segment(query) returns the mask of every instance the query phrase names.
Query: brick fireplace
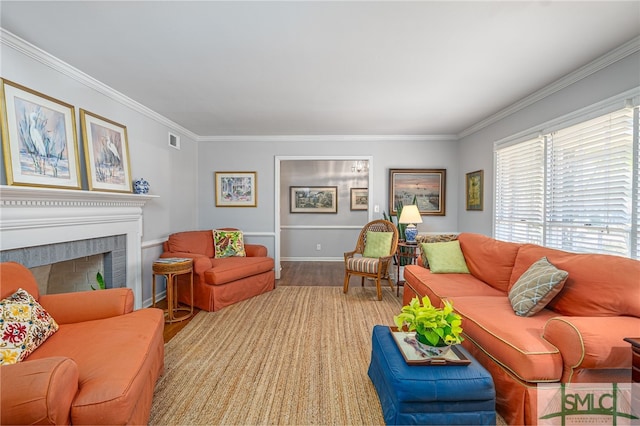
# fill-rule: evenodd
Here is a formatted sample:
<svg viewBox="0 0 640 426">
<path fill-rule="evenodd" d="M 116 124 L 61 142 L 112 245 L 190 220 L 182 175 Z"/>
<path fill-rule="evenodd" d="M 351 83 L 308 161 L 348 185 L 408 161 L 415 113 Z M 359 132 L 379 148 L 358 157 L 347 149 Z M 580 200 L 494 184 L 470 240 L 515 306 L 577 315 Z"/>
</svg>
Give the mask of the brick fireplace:
<svg viewBox="0 0 640 426">
<path fill-rule="evenodd" d="M 132 194 L 14 186 L 0 186 L 0 261 L 13 260 L 18 261 L 28 267 L 40 266 L 97 254 L 105 254 L 105 277 L 112 287 L 128 287 L 133 290 L 136 310 L 142 306 L 141 252 L 142 230 L 142 210 L 146 202 L 157 196 Z"/>
</svg>

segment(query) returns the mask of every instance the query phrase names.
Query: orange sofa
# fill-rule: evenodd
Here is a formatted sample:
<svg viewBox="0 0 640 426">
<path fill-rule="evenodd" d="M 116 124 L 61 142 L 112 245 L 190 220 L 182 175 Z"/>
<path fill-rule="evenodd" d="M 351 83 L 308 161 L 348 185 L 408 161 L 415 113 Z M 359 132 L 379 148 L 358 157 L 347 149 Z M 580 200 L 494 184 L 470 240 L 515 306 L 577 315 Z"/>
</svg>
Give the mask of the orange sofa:
<svg viewBox="0 0 640 426">
<path fill-rule="evenodd" d="M 470 274 L 436 274 L 418 264 L 405 266 L 405 287 L 403 303 L 407 304 L 415 296 L 428 296 L 435 305 L 444 298 L 453 301 L 454 309 L 462 316 L 465 341 L 463 345 L 492 375 L 495 384 L 497 410 L 509 424 L 534 424 L 538 423 L 536 386 L 541 383 L 619 383 L 631 381 L 631 349 L 622 338 L 640 336 L 640 262 L 629 258 L 594 254 L 575 254 L 530 244 L 519 244 L 500 241 L 479 234 L 461 233 L 458 238 Z M 508 297 L 509 290 L 526 270 L 543 256 L 558 268 L 570 273 L 563 288 L 541 311 L 530 317 L 522 317 L 515 314 Z"/>
<path fill-rule="evenodd" d="M 26 289 L 59 325 L 59 329 L 25 359 L 19 363 L 0 366 L 0 424 L 148 424 L 155 383 L 164 370 L 163 311 L 152 308 L 133 310 L 133 293 L 131 289 L 123 288 L 61 294 L 39 295 L 37 283 L 28 268 L 16 263 L 0 263 L 0 300 L 10 297 L 18 288 Z"/>
<path fill-rule="evenodd" d="M 164 252 L 160 257 L 180 257 L 193 259 L 194 269 L 193 285 L 194 291 L 194 305 L 201 309 L 208 311 L 216 311 L 230 305 L 274 289 L 275 283 L 274 260 L 267 256 L 267 248 L 261 245 L 251 244 L 244 244 L 246 256 L 242 257 L 235 257 L 215 258 L 213 235 L 212 230 L 206 231 L 188 231 L 171 234 L 163 246 Z M 190 295 L 187 275 L 178 276 L 179 284 L 179 301 L 190 304 Z"/>
</svg>

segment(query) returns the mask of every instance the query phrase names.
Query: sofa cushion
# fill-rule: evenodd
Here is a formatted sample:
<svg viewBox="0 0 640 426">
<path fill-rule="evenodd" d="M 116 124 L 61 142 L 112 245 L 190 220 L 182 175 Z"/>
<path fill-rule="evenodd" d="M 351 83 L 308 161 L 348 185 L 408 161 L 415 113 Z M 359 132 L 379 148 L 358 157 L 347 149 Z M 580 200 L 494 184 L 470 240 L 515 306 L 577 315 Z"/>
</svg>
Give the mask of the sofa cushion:
<svg viewBox="0 0 640 426">
<path fill-rule="evenodd" d="M 558 381 L 562 375 L 563 366 L 562 357 L 557 348 L 541 337 L 543 327 L 549 319 L 558 316 L 554 312 L 544 309 L 532 317 L 520 317 L 514 314 L 509 301 L 507 297 L 473 296 L 451 298 L 454 308 L 462 317 L 462 326 L 465 339 L 470 340 L 516 376 L 522 380 L 529 382 L 549 382 Z"/>
<path fill-rule="evenodd" d="M 421 248 L 428 260 L 429 268 L 432 273 L 462 273 L 467 274 L 469 273 L 464 256 L 461 250 L 459 241 L 455 240 L 449 242 L 427 243 L 422 243 Z"/>
<path fill-rule="evenodd" d="M 58 330 L 59 326 L 44 308 L 35 300 L 33 296 L 20 287 L 14 294 L 0 302 L 0 365 L 13 364 L 24 360 Z"/>
<path fill-rule="evenodd" d="M 456 240 L 459 234 L 430 234 L 428 235 L 418 235 L 416 238 L 417 244 L 426 243 L 447 242 Z M 425 254 L 421 249 L 420 256 L 420 262 L 423 267 L 428 268 L 428 260 Z"/>
<path fill-rule="evenodd" d="M 568 272 L 560 270 L 550 263 L 545 256 L 532 265 L 518 280 L 511 288 L 509 292 L 509 299 L 513 308 L 515 313 L 520 316 L 530 316 L 534 315 L 546 306 L 553 297 L 560 292 L 568 276 Z"/>
<path fill-rule="evenodd" d="M 157 379 L 163 368 L 163 312 L 158 309 L 141 309 L 128 314 L 99 320 L 64 325 L 39 348 L 30 355 L 29 360 L 42 359 L 50 357 L 64 356 L 74 360 L 78 367 L 79 381 L 79 390 L 72 404 L 71 416 L 73 424 L 96 424 L 99 418 L 108 419 L 110 424 L 128 424 L 135 421 L 131 416 L 142 399 L 151 382 Z"/>
<path fill-rule="evenodd" d="M 228 258 L 214 259 L 211 260 L 212 268 L 204 273 L 206 283 L 212 285 L 219 285 L 273 270 L 274 268 L 274 260 L 269 257 L 226 257 Z"/>
<path fill-rule="evenodd" d="M 404 272 L 404 277 L 406 281 L 406 285 L 414 289 L 421 297 L 427 295 L 435 305 L 439 303 L 439 299 L 464 296 L 501 296 L 505 298 L 506 294 L 486 284 L 473 276 L 469 274 L 432 274 L 429 269 L 423 268 L 417 265 L 406 265 Z"/>
<path fill-rule="evenodd" d="M 468 268 L 471 274 L 490 285 L 506 293 L 508 292 L 512 270 L 515 260 L 517 254 L 521 244 L 501 241 L 480 234 L 466 233 L 461 233 L 458 237 L 466 262 Z"/>
<path fill-rule="evenodd" d="M 244 244 L 244 240 L 242 231 L 236 230 L 233 231 L 216 229 L 212 231 L 213 233 L 214 247 L 215 258 L 222 258 L 234 256 L 241 257 L 245 257 L 246 255 Z"/>
<path fill-rule="evenodd" d="M 366 241 L 364 250 L 362 256 L 369 258 L 378 258 L 388 256 L 391 254 L 391 246 L 393 238 L 393 232 L 383 232 L 367 231 L 366 236 Z"/>
<path fill-rule="evenodd" d="M 215 256 L 214 250 L 213 235 L 211 231 L 187 231 L 175 233 L 169 236 L 167 243 L 169 252 L 176 252 L 200 254 L 212 258 Z"/>
<path fill-rule="evenodd" d="M 530 244 L 526 244 L 521 247 L 518 253 L 511 278 L 512 286 L 532 263 L 544 256 L 557 268 L 567 271 L 569 275 L 561 292 L 548 303 L 547 307 L 562 315 L 575 316 L 606 316 L 627 315 L 640 317 L 640 285 L 640 261 L 618 256 L 599 254 L 577 254 Z"/>
</svg>

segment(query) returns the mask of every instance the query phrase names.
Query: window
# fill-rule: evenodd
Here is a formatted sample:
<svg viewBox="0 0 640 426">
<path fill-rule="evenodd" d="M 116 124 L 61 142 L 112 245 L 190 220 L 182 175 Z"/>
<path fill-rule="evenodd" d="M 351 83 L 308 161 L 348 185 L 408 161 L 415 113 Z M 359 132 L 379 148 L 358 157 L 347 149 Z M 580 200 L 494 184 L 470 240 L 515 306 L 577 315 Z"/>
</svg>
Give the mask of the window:
<svg viewBox="0 0 640 426">
<path fill-rule="evenodd" d="M 495 150 L 496 178 L 494 234 L 500 240 L 532 243 L 574 252 L 593 252 L 620 255 L 638 259 L 640 251 L 640 202 L 638 198 L 640 150 L 639 145 L 638 108 L 624 108 L 573 125 L 557 126 L 558 129 L 520 142 L 497 145 Z"/>
</svg>

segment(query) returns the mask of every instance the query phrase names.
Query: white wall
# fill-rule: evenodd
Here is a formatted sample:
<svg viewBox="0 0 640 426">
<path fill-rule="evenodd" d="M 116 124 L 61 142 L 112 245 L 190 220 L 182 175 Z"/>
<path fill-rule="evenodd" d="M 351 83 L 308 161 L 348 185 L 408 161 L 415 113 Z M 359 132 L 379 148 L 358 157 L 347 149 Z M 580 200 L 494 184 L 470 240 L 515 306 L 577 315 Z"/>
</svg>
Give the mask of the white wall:
<svg viewBox="0 0 640 426">
<path fill-rule="evenodd" d="M 143 229 L 143 304 L 147 304 L 151 297 L 151 264 L 161 251 L 161 244 L 171 232 L 196 228 L 197 200 L 197 144 L 193 137 L 175 127 L 172 128 L 125 104 L 121 100 L 97 90 L 95 84 L 90 83 L 90 78 L 47 54 L 27 44 L 19 47 L 26 49 L 27 54 L 2 43 L 0 76 L 74 106 L 75 111 L 84 191 L 88 188 L 83 154 L 79 115 L 79 108 L 84 109 L 124 125 L 127 129 L 131 164 L 131 174 L 133 178 L 143 177 L 150 182 L 150 193 L 160 196 L 148 202 L 144 208 Z M 181 136 L 181 151 L 168 146 L 168 131 Z M 6 185 L 6 178 L 3 157 L 0 168 L 1 183 Z"/>
<path fill-rule="evenodd" d="M 457 230 L 458 191 L 461 180 L 458 165 L 456 141 L 448 140 L 394 140 L 346 141 L 329 137 L 325 140 L 293 140 L 284 137 L 282 141 L 252 141 L 202 142 L 199 147 L 199 228 L 204 229 L 226 226 L 240 227 L 247 233 L 249 242 L 258 242 L 267 246 L 270 253 L 274 253 L 275 235 L 275 160 L 276 156 L 311 157 L 372 156 L 371 171 L 373 179 L 373 189 L 369 192 L 372 203 L 380 206 L 380 213 L 373 213 L 373 219 L 382 218 L 382 211 L 389 212 L 389 169 L 402 168 L 447 168 L 446 195 L 446 216 L 425 216 L 419 227 L 420 232 L 448 232 Z M 214 197 L 214 171 L 258 171 L 258 208 L 216 208 Z M 321 252 L 317 257 L 328 257 L 343 256 L 340 248 L 331 253 Z M 362 224 L 366 223 L 366 217 L 362 217 Z"/>
<path fill-rule="evenodd" d="M 640 86 L 640 53 L 636 52 L 585 77 L 490 125 L 459 140 L 459 165 L 461 176 L 476 170 L 484 170 L 484 211 L 466 211 L 464 192 L 464 180 L 461 181 L 460 190 L 457 194 L 459 208 L 458 213 L 458 231 L 463 232 L 476 232 L 491 236 L 494 205 L 494 175 L 493 152 L 494 142 L 531 129 L 535 135 L 535 129 L 545 123 Z"/>
</svg>

